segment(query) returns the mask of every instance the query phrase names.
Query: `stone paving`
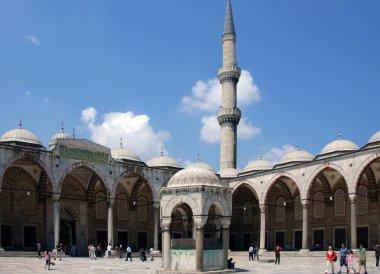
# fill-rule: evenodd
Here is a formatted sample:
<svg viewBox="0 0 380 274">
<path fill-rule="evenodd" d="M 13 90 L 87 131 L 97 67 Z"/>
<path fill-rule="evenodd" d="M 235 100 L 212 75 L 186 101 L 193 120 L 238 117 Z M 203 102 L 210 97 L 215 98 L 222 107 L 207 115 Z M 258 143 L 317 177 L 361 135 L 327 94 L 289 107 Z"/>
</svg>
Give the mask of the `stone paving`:
<svg viewBox="0 0 380 274">
<path fill-rule="evenodd" d="M 90 259 L 82 257 L 78 258 L 65 257 L 60 261 L 52 261 L 56 263 L 50 271 L 44 269 L 45 259 L 14 257 L 0 257 L 0 273 L 61 273 L 89 273 L 93 274 L 116 273 L 131 273 L 152 274 L 161 267 L 161 258 L 157 258 L 153 261 L 141 262 L 137 258 L 131 262 L 113 258 L 109 259 L 103 258 L 91 261 Z M 244 256 L 240 254 L 234 254 L 233 252 L 228 255 L 234 258 L 237 273 L 256 273 L 261 274 L 274 273 L 278 274 L 293 273 L 305 274 L 318 273 L 324 273 L 325 267 L 325 259 L 322 257 L 291 257 L 281 256 L 281 265 L 275 265 L 272 263 L 266 263 L 254 261 L 248 261 L 248 256 Z M 375 267 L 375 258 L 369 257 L 367 262 L 368 268 L 368 273 L 380 273 L 379 267 Z M 339 269 L 338 263 L 336 263 L 336 274 Z"/>
</svg>

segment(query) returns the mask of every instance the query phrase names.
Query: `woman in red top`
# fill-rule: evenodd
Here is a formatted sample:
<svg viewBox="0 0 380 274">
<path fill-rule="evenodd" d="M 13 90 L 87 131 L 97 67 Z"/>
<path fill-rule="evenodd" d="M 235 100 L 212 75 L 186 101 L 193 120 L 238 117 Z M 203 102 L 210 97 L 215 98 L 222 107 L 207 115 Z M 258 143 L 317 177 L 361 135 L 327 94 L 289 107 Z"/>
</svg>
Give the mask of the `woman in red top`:
<svg viewBox="0 0 380 274">
<path fill-rule="evenodd" d="M 334 274 L 334 263 L 336 259 L 336 255 L 334 251 L 333 251 L 331 246 L 329 246 L 329 250 L 326 253 L 327 262 L 326 263 L 326 269 L 325 273 L 327 274 L 329 269 L 329 266 L 331 266 L 331 268 L 332 274 Z"/>
</svg>

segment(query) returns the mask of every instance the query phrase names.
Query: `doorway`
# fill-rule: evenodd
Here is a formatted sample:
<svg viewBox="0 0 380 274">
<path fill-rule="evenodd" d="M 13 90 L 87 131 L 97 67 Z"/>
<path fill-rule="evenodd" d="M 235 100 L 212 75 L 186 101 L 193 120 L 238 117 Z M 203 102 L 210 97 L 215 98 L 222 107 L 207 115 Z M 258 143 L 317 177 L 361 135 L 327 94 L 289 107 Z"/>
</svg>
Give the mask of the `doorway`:
<svg viewBox="0 0 380 274">
<path fill-rule="evenodd" d="M 233 251 L 236 251 L 236 234 L 234 233 L 232 234 L 230 234 L 229 237 L 229 249 Z"/>
<path fill-rule="evenodd" d="M 1 225 L 1 239 L 2 247 L 6 247 L 7 248 L 12 247 L 12 229 L 11 225 Z"/>
<path fill-rule="evenodd" d="M 146 249 L 148 248 L 147 233 L 148 232 L 138 232 L 138 249 L 142 248 Z"/>
<path fill-rule="evenodd" d="M 252 245 L 251 240 L 251 233 L 243 233 L 243 250 L 248 250 L 251 245 Z"/>
<path fill-rule="evenodd" d="M 346 229 L 344 228 L 335 228 L 334 236 L 334 248 L 340 248 L 342 243 L 345 243 L 346 245 Z"/>
<path fill-rule="evenodd" d="M 314 232 L 314 236 L 313 249 L 316 250 L 323 250 L 324 248 L 324 230 L 322 229 L 315 229 Z"/>
<path fill-rule="evenodd" d="M 125 250 L 126 246 L 127 248 L 128 242 L 128 232 L 126 231 L 118 231 L 117 236 L 118 243 L 119 245 L 121 244 Z"/>
<path fill-rule="evenodd" d="M 296 250 L 300 250 L 302 247 L 302 230 L 297 230 L 299 231 L 294 231 L 294 244 L 293 248 Z"/>
<path fill-rule="evenodd" d="M 24 226 L 24 235 L 23 233 L 24 239 L 24 247 L 27 248 L 35 248 L 36 244 L 36 227 L 34 226 Z"/>
<path fill-rule="evenodd" d="M 285 231 L 277 231 L 275 235 L 275 245 L 278 245 L 284 249 L 285 249 Z"/>
<path fill-rule="evenodd" d="M 60 222 L 60 241 L 64 248 L 65 246 L 66 248 L 67 254 L 70 250 L 71 245 L 76 245 L 76 221 L 74 220 L 61 219 Z"/>
<path fill-rule="evenodd" d="M 360 244 L 364 244 L 362 245 L 366 248 L 368 248 L 369 244 L 368 246 L 368 227 L 357 227 L 357 242 L 358 246 L 357 246 L 359 249 Z"/>
<path fill-rule="evenodd" d="M 106 250 L 105 249 L 107 245 L 107 242 L 108 238 L 107 231 L 103 230 L 100 230 L 96 231 L 96 241 L 97 245 L 100 244 L 102 249 L 102 250 Z"/>
</svg>

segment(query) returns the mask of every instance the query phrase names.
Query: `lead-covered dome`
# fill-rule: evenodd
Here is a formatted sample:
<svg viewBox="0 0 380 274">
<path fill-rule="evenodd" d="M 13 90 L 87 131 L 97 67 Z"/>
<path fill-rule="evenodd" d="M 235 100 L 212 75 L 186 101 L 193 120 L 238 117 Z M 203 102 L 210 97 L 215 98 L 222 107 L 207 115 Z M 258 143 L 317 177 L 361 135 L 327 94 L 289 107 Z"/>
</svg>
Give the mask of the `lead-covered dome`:
<svg viewBox="0 0 380 274">
<path fill-rule="evenodd" d="M 252 171 L 261 171 L 273 169 L 274 165 L 274 164 L 266 160 L 264 160 L 261 156 L 260 159 L 253 161 L 249 162 L 247 166 L 244 168 L 243 172 Z"/>
<path fill-rule="evenodd" d="M 122 138 L 120 138 L 120 147 L 118 148 L 111 149 L 111 155 L 114 160 L 119 161 L 137 161 L 141 162 L 141 160 L 137 154 L 136 154 L 131 150 L 123 147 Z"/>
<path fill-rule="evenodd" d="M 150 167 L 170 167 L 181 168 L 180 164 L 175 160 L 170 157 L 165 155 L 162 152 L 161 155 L 157 157 L 150 159 L 146 164 Z"/>
<path fill-rule="evenodd" d="M 371 139 L 367 142 L 370 143 L 380 142 L 380 131 L 378 131 L 370 138 Z"/>
<path fill-rule="evenodd" d="M 17 145 L 26 145 L 39 148 L 43 147 L 42 143 L 37 136 L 30 131 L 22 128 L 20 123 L 20 128 L 13 129 L 6 132 L 2 135 L 0 139 L 0 143 L 12 144 Z"/>
<path fill-rule="evenodd" d="M 324 147 L 320 153 L 320 155 L 332 154 L 334 153 L 354 151 L 358 150 L 359 148 L 356 144 L 348 140 L 341 139 L 340 135 L 339 135 L 337 140 L 335 140 L 331 142 Z"/>
<path fill-rule="evenodd" d="M 64 129 L 62 125 L 61 131 L 52 136 L 52 137 L 49 142 L 49 148 L 52 149 L 56 146 L 58 138 L 59 139 L 70 139 L 73 137 L 69 134 L 64 132 Z"/>
<path fill-rule="evenodd" d="M 301 162 L 305 162 L 312 161 L 314 158 L 314 156 L 310 153 L 304 150 L 302 150 L 298 148 L 297 150 L 289 153 L 284 156 L 283 157 L 280 161 L 280 164 L 291 163 Z"/>
<path fill-rule="evenodd" d="M 220 180 L 213 171 L 208 170 L 200 167 L 194 166 L 190 166 L 176 173 L 169 181 L 167 187 L 173 188 L 174 187 L 197 186 L 222 186 Z"/>
<path fill-rule="evenodd" d="M 214 172 L 214 169 L 211 167 L 212 166 L 204 162 L 202 162 L 196 161 L 198 162 L 191 163 L 186 166 L 186 168 L 190 168 L 193 167 L 207 170 L 213 172 Z"/>
</svg>

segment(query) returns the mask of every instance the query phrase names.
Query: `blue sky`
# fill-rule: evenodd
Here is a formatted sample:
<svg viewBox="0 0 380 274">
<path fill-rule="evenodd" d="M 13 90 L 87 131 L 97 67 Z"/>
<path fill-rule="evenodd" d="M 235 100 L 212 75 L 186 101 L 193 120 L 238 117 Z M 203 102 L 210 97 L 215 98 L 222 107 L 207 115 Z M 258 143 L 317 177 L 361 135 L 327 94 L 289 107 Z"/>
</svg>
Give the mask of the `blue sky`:
<svg viewBox="0 0 380 274">
<path fill-rule="evenodd" d="M 21 117 L 24 128 L 33 131 L 47 147 L 50 136 L 59 131 L 62 121 L 67 132 L 76 127 L 76 137 L 92 139 L 111 147 L 118 146 L 120 136 L 125 146 L 135 151 L 145 160 L 159 154 L 161 146 L 184 166 L 186 162 L 195 161 L 199 152 L 201 159 L 219 170 L 219 144 L 215 137 L 216 130 L 211 118 L 217 112 L 217 89 L 216 72 L 221 63 L 221 38 L 226 4 L 226 0 L 52 1 L 34 1 L 0 0 L 0 133 L 16 127 Z M 317 155 L 327 143 L 337 138 L 338 129 L 342 132 L 342 137 L 363 146 L 380 127 L 378 121 L 380 81 L 380 29 L 380 1 L 328 0 L 313 1 L 305 0 L 264 1 L 232 0 L 237 38 L 237 60 L 247 77 L 240 83 L 245 86 L 240 89 L 245 99 L 241 102 L 244 120 L 238 143 L 238 166 L 242 169 L 250 161 L 261 155 L 274 162 L 299 143 L 301 148 Z M 196 97 L 197 90 L 201 97 Z"/>
</svg>

